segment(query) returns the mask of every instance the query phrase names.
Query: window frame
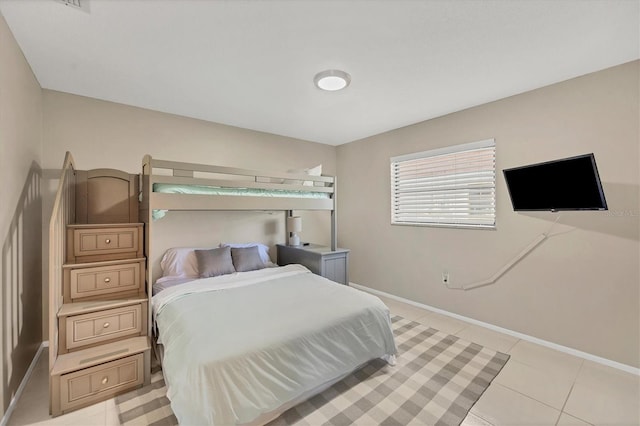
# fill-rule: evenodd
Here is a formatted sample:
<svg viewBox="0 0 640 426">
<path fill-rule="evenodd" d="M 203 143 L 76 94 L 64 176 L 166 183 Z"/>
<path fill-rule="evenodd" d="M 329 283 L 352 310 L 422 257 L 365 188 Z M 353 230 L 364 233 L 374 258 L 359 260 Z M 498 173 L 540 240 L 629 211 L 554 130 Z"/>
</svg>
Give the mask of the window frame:
<svg viewBox="0 0 640 426">
<path fill-rule="evenodd" d="M 487 230 L 496 230 L 497 199 L 496 170 L 496 148 L 495 139 L 487 139 L 474 142 L 454 145 L 436 149 L 411 153 L 390 158 L 390 211 L 391 215 L 390 220 L 391 225 L 448 228 Z M 396 219 L 396 184 L 397 180 L 395 175 L 396 169 L 396 164 L 401 162 L 460 153 L 470 152 L 489 148 L 493 149 L 493 187 L 488 189 L 492 190 L 493 216 L 493 223 L 459 223 L 442 221 L 422 222 L 400 221 Z"/>
</svg>

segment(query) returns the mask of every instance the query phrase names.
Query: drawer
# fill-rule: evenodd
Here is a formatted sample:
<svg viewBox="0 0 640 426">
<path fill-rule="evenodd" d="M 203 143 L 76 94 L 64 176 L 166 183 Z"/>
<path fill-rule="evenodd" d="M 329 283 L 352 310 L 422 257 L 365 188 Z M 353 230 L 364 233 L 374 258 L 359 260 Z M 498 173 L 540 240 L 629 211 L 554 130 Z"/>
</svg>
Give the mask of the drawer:
<svg viewBox="0 0 640 426">
<path fill-rule="evenodd" d="M 110 265 L 71 269 L 69 273 L 69 287 L 70 297 L 72 300 L 89 297 L 96 297 L 113 293 L 128 292 L 138 292 L 145 291 L 140 287 L 143 281 L 144 265 L 144 260 L 132 262 L 124 262 Z"/>
<path fill-rule="evenodd" d="M 143 331 L 143 323 L 146 319 L 143 315 L 143 307 L 141 303 L 114 309 L 109 309 L 78 315 L 70 316 L 65 319 L 66 349 L 72 349 L 90 345 L 108 340 L 134 335 L 140 335 Z"/>
<path fill-rule="evenodd" d="M 143 224 L 102 224 L 98 225 L 76 224 L 67 226 L 67 235 L 66 262 L 70 264 L 140 258 L 143 257 Z"/>
<path fill-rule="evenodd" d="M 347 271 L 348 271 L 347 265 L 348 259 L 344 254 L 340 256 L 328 256 L 322 259 L 322 273 L 321 275 L 330 280 L 343 284 L 348 285 Z"/>
<path fill-rule="evenodd" d="M 74 254 L 76 257 L 83 256 L 137 252 L 139 247 L 138 227 L 124 227 L 120 228 L 109 228 L 103 229 L 99 228 L 77 229 L 73 229 Z"/>
<path fill-rule="evenodd" d="M 62 411 L 100 401 L 143 384 L 144 377 L 143 360 L 144 355 L 140 353 L 85 369 L 66 374 L 60 376 L 60 407 Z"/>
</svg>

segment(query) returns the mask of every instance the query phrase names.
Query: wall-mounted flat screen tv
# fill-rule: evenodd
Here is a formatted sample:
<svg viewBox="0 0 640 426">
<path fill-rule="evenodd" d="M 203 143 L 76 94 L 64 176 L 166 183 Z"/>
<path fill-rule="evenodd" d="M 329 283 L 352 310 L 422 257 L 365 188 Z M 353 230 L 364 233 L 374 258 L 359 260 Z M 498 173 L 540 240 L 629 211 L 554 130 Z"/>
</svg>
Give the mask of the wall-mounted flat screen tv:
<svg viewBox="0 0 640 426">
<path fill-rule="evenodd" d="M 553 211 L 576 210 L 607 210 L 607 206 L 593 153 L 579 156 L 503 170 L 504 175 L 514 210 L 519 211 Z"/>
</svg>

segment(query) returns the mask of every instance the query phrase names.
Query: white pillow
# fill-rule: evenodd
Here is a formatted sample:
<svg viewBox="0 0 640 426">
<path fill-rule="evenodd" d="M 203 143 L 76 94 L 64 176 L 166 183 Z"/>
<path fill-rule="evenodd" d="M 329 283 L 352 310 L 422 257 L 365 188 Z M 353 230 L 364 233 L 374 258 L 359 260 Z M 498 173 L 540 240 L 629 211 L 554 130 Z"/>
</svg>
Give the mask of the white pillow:
<svg viewBox="0 0 640 426">
<path fill-rule="evenodd" d="M 265 265 L 271 265 L 272 263 L 269 254 L 269 247 L 264 244 L 258 243 L 221 243 L 219 247 L 243 248 L 246 248 L 256 246 L 258 247 L 259 254 L 261 259 Z"/>
<path fill-rule="evenodd" d="M 321 164 L 314 167 L 306 169 L 291 169 L 287 171 L 288 173 L 305 174 L 312 176 L 322 176 L 322 166 Z M 287 184 L 295 185 L 314 186 L 314 181 L 287 180 L 285 180 L 284 183 Z M 321 186 L 325 185 L 321 182 L 316 182 L 316 185 Z"/>
<path fill-rule="evenodd" d="M 208 249 L 206 248 L 183 247 L 185 248 L 171 248 L 166 251 L 160 263 L 163 273 L 163 277 L 182 278 L 198 278 L 199 275 L 197 259 L 195 253 L 195 249 Z"/>
<path fill-rule="evenodd" d="M 306 170 L 306 173 L 311 176 L 321 176 L 322 174 L 322 166 L 320 163 L 320 165 L 310 168 Z M 314 186 L 314 182 L 315 183 L 319 185 L 323 184 L 320 182 L 309 181 L 304 181 L 303 184 L 305 186 Z"/>
</svg>

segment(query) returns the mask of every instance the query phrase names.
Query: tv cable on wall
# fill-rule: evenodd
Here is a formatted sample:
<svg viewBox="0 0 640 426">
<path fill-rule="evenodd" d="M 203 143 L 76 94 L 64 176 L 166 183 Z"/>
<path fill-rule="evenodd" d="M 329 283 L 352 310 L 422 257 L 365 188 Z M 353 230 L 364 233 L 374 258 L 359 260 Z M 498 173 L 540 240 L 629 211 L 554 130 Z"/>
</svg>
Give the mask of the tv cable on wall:
<svg viewBox="0 0 640 426">
<path fill-rule="evenodd" d="M 593 153 L 583 155 L 503 170 L 504 175 L 514 211 L 542 211 L 557 212 L 561 211 L 608 210 L 607 204 Z M 446 284 L 449 289 L 468 290 L 493 284 L 507 272 L 547 239 L 560 234 L 549 234 L 560 218 L 559 214 L 547 232 L 540 234 L 527 246 L 511 260 L 490 277 L 485 280 L 455 287 L 447 279 Z"/>
</svg>

